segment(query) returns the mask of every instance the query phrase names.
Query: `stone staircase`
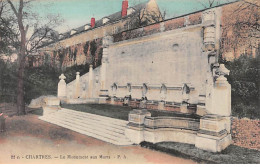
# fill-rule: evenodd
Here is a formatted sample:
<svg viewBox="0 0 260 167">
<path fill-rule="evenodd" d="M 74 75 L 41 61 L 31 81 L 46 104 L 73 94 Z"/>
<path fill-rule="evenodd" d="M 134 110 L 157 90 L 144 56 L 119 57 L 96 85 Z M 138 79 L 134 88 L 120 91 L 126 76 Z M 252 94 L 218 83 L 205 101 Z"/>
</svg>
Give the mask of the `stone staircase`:
<svg viewBox="0 0 260 167">
<path fill-rule="evenodd" d="M 130 140 L 126 138 L 125 133 L 125 129 L 128 122 L 129 121 L 125 121 L 106 117 L 88 113 L 80 112 L 68 109 L 62 108 L 62 109 L 50 114 L 38 117 L 42 120 L 74 131 L 85 135 L 90 136 L 103 141 L 114 144 L 115 145 L 131 145 L 133 144 Z"/>
</svg>

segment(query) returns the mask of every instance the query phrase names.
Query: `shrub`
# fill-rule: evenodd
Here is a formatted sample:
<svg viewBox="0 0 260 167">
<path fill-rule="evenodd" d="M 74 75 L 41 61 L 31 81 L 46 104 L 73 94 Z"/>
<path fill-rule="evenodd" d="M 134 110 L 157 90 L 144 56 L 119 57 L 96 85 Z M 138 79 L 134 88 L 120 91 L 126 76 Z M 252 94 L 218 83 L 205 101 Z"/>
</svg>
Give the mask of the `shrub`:
<svg viewBox="0 0 260 167">
<path fill-rule="evenodd" d="M 231 88 L 232 98 L 232 110 L 233 116 L 241 117 L 256 118 L 260 119 L 259 110 L 259 90 L 260 76 L 259 61 L 260 59 L 258 55 L 255 59 L 250 56 L 246 55 L 241 55 L 240 57 L 232 61 L 223 61 L 222 59 L 223 62 L 230 71 L 230 75 L 227 77 L 230 84 L 231 84 L 232 90 Z"/>
</svg>

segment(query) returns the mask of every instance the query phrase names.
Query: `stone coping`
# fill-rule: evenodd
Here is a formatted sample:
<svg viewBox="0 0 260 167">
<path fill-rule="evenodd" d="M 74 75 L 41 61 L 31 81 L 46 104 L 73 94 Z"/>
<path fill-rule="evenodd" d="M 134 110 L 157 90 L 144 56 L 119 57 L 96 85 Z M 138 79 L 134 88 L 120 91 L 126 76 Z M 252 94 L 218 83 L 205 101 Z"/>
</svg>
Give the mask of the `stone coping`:
<svg viewBox="0 0 260 167">
<path fill-rule="evenodd" d="M 128 114 L 136 114 L 141 115 L 145 115 L 151 112 L 147 111 L 149 110 L 143 109 L 134 109 Z"/>
<path fill-rule="evenodd" d="M 194 118 L 179 117 L 171 117 L 165 116 L 151 117 L 147 117 L 146 115 L 145 119 L 154 120 L 161 120 L 165 119 L 180 120 L 186 120 L 200 122 L 200 118 L 196 118 L 198 119 Z"/>
</svg>

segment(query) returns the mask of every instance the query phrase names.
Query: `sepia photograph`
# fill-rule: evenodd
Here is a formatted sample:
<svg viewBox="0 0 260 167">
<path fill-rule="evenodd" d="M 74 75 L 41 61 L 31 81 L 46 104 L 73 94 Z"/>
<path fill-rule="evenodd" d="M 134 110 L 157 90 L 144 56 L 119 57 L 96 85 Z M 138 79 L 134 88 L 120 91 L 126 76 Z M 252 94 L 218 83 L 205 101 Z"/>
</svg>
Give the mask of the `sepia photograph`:
<svg viewBox="0 0 260 167">
<path fill-rule="evenodd" d="M 259 97 L 260 81 L 260 0 L 254 0 L 0 0 L 0 164 L 158 164 L 190 164 L 260 164 L 260 101 Z"/>
</svg>

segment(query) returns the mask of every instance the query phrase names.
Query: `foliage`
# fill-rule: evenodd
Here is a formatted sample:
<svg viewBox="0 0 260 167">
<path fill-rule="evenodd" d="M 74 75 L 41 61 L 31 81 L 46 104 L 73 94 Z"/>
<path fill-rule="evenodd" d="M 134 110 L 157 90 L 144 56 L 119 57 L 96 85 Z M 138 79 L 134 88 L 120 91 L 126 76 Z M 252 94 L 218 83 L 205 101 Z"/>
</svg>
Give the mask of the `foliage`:
<svg viewBox="0 0 260 167">
<path fill-rule="evenodd" d="M 13 102 L 15 101 L 16 93 L 15 89 L 17 81 L 16 72 L 16 64 L 12 64 L 12 65 L 8 62 L 6 62 L 1 59 L 0 60 L 0 102 Z"/>
<path fill-rule="evenodd" d="M 89 41 L 87 41 L 84 46 L 84 47 L 83 51 L 85 55 L 86 57 L 89 49 Z"/>
<path fill-rule="evenodd" d="M 74 80 L 75 80 L 76 76 L 76 72 L 80 72 L 81 75 L 87 73 L 89 70 L 89 65 L 87 64 L 83 65 L 75 65 L 71 67 L 67 67 L 64 71 L 64 75 L 66 76 L 66 83 L 68 83 Z"/>
<path fill-rule="evenodd" d="M 232 89 L 231 88 L 232 98 L 232 111 L 234 116 L 242 117 L 255 118 L 260 118 L 259 103 L 259 88 L 260 80 L 259 57 L 258 55 L 255 59 L 247 55 L 241 55 L 239 58 L 232 61 L 226 61 L 222 60 L 222 61 L 230 71 L 230 75 L 228 76 L 228 80 L 231 85 Z"/>
<path fill-rule="evenodd" d="M 48 66 L 41 66 L 43 67 L 33 68 L 26 68 L 25 71 L 26 78 L 25 79 L 25 101 L 27 104 L 33 99 L 43 95 L 56 95 L 57 91 L 57 84 L 59 81 L 59 77 L 58 79 L 59 73 L 60 72 L 56 69 Z"/>
</svg>

